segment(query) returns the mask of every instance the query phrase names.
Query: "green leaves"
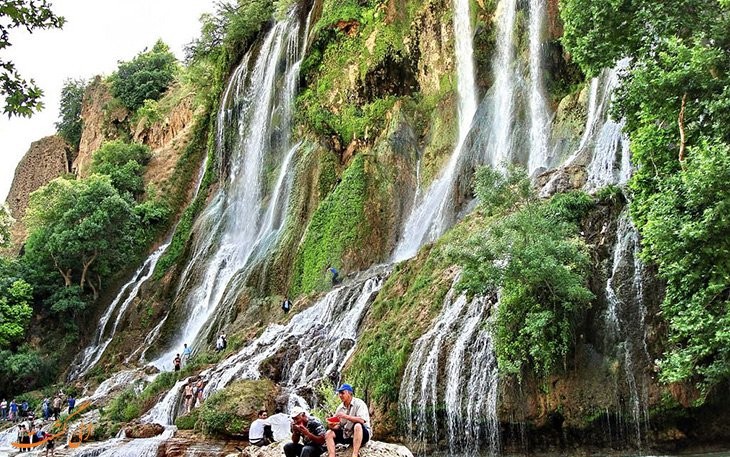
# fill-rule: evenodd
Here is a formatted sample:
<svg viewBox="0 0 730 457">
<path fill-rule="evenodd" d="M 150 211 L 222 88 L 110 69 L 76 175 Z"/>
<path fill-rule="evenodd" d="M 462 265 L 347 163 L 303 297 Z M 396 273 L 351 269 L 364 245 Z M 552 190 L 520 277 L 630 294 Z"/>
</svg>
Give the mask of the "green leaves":
<svg viewBox="0 0 730 457">
<path fill-rule="evenodd" d="M 9 40 L 10 30 L 21 27 L 32 33 L 35 29 L 61 28 L 64 23 L 64 17 L 56 16 L 50 9 L 50 4 L 45 0 L 4 0 L 0 6 L 0 51 L 12 45 Z M 26 81 L 16 69 L 13 62 L 0 58 L 0 95 L 5 96 L 5 105 L 2 111 L 9 116 L 18 116 L 30 117 L 34 112 L 43 109 L 43 104 L 40 100 L 43 93 L 35 84 L 33 80 Z"/>
<path fill-rule="evenodd" d="M 117 71 L 111 76 L 112 88 L 112 94 L 116 97 L 131 111 L 136 111 L 147 99 L 158 100 L 173 80 L 177 67 L 177 61 L 165 43 L 159 40 L 150 51 L 140 53 L 131 62 L 121 62 Z"/>
<path fill-rule="evenodd" d="M 708 387 L 730 376 L 730 355 L 727 351 L 730 335 L 727 330 L 730 321 L 730 242 L 726 235 L 730 229 L 730 189 L 727 185 L 730 180 L 730 148 L 725 144 L 704 144 L 690 148 L 685 169 L 660 183 L 660 192 L 653 196 L 647 206 L 646 224 L 642 228 L 643 241 L 646 248 L 644 255 L 659 265 L 659 273 L 667 282 L 667 293 L 661 309 L 670 326 L 670 346 L 662 365 L 662 379 L 669 382 L 695 378 L 703 387 Z"/>
<path fill-rule="evenodd" d="M 61 98 L 59 112 L 59 121 L 55 123 L 58 134 L 71 144 L 76 149 L 78 149 L 80 142 L 82 130 L 81 110 L 84 92 L 87 86 L 86 80 L 80 79 L 76 80 L 68 79 L 65 82 L 61 92 Z"/>
<path fill-rule="evenodd" d="M 135 198 L 140 196 L 144 189 L 142 174 L 145 165 L 149 162 L 151 155 L 149 148 L 145 145 L 134 143 L 126 143 L 118 140 L 105 143 L 99 150 L 94 153 L 92 158 L 91 173 L 103 174 L 109 176 L 114 187 L 122 193 L 128 193 Z"/>
<path fill-rule="evenodd" d="M 581 313 L 589 307 L 594 295 L 586 287 L 590 264 L 585 244 L 578 237 L 578 221 L 593 205 L 593 200 L 585 194 L 577 193 L 558 196 L 546 203 L 535 200 L 524 172 L 514 171 L 503 177 L 496 172 L 482 169 L 477 172 L 476 190 L 482 205 L 489 214 L 513 210 L 474 234 L 460 247 L 453 250 L 452 255 L 464 268 L 459 286 L 474 294 L 483 294 L 497 290 L 500 297 L 495 329 L 498 364 L 503 373 L 521 377 L 529 371 L 539 377 L 544 377 L 558 370 L 573 347 L 573 330 Z"/>
<path fill-rule="evenodd" d="M 32 309 L 30 305 L 32 301 L 32 288 L 24 279 L 15 279 L 4 277 L 0 282 L 0 348 L 7 348 L 10 344 L 21 340 L 30 321 L 32 314 Z"/>
</svg>

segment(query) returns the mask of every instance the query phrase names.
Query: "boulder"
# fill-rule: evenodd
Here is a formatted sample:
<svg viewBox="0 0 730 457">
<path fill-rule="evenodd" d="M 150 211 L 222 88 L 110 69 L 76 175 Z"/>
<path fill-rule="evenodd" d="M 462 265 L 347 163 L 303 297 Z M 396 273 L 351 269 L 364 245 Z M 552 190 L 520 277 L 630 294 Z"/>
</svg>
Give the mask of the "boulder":
<svg viewBox="0 0 730 457">
<path fill-rule="evenodd" d="M 409 449 L 400 445 L 375 441 L 370 441 L 359 453 L 360 457 L 414 457 Z M 283 447 L 285 443 L 281 442 L 262 447 L 252 446 L 245 447 L 240 454 L 230 454 L 226 457 L 280 457 L 284 455 Z M 352 448 L 338 445 L 336 453 L 336 457 L 351 457 L 352 453 Z"/>
<path fill-rule="evenodd" d="M 162 425 L 155 423 L 132 423 L 125 427 L 124 430 L 125 436 L 129 438 L 150 438 L 161 434 L 165 429 Z"/>
</svg>

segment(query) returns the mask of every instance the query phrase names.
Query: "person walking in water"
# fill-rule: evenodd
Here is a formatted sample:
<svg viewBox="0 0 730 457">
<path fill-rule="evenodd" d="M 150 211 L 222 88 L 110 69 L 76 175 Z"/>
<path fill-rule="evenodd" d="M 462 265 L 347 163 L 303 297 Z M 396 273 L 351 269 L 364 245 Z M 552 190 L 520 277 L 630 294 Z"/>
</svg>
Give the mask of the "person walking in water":
<svg viewBox="0 0 730 457">
<path fill-rule="evenodd" d="M 282 310 L 283 310 L 285 314 L 289 312 L 292 306 L 291 302 L 288 297 L 289 296 L 285 296 L 281 306 L 282 306 Z"/>
<path fill-rule="evenodd" d="M 368 408 L 365 402 L 358 398 L 354 397 L 354 390 L 352 386 L 348 384 L 342 384 L 338 389 L 338 396 L 342 402 L 338 407 L 335 414 L 340 420 L 339 424 L 332 425 L 325 435 L 328 457 L 335 457 L 335 444 L 341 444 L 352 445 L 352 457 L 358 457 L 360 448 L 368 442 L 371 434 L 370 429 L 370 417 Z"/>
</svg>

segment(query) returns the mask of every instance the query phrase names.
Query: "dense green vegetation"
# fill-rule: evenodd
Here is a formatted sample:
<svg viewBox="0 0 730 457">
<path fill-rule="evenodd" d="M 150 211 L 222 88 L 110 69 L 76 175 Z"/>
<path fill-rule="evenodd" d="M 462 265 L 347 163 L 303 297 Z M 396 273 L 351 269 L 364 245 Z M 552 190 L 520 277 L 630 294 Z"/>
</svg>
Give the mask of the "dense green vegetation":
<svg viewBox="0 0 730 457">
<path fill-rule="evenodd" d="M 81 138 L 83 123 L 81 117 L 81 111 L 84 93 L 88 83 L 82 79 L 67 79 L 62 89 L 59 111 L 59 119 L 55 124 L 58 134 L 62 137 L 78 151 Z"/>
<path fill-rule="evenodd" d="M 730 106 L 730 4 L 724 0 L 673 0 L 669 2 L 566 0 L 561 3 L 561 16 L 565 24 L 564 44 L 586 73 L 595 74 L 624 57 L 631 58 L 616 99 L 617 117 L 624 117 L 637 170 L 631 182 L 633 219 L 644 238 L 645 258 L 657 264 L 660 276 L 668 282 L 661 314 L 668 324 L 669 346 L 661 364 L 661 378 L 666 381 L 688 381 L 700 386 L 705 394 L 713 386 L 730 378 L 730 354 L 727 350 L 726 324 L 730 315 L 730 266 L 727 259 L 727 219 L 723 215 L 730 201 L 721 183 L 727 183 Z"/>
<path fill-rule="evenodd" d="M 10 35 L 12 30 L 22 28 L 30 32 L 41 29 L 61 28 L 65 21 L 63 17 L 57 15 L 50 9 L 52 5 L 46 0 L 37 1 L 31 0 L 16 0 L 12 1 L 4 1 L 0 10 L 0 51 L 11 46 Z M 0 94 L 4 96 L 4 104 L 3 113 L 10 116 L 17 115 L 29 117 L 36 111 L 40 111 L 43 107 L 41 100 L 43 93 L 33 80 L 26 81 L 17 70 L 13 62 L 4 58 L 0 58 Z"/>
<path fill-rule="evenodd" d="M 590 264 L 586 245 L 579 239 L 578 221 L 593 204 L 593 199 L 583 193 L 559 194 L 548 202 L 537 201 L 524 171 L 514 170 L 505 176 L 489 168 L 481 168 L 477 174 L 476 191 L 486 213 L 501 216 L 471 234 L 464 244 L 454 249 L 454 257 L 464 268 L 459 285 L 472 294 L 487 294 L 499 291 L 499 301 L 495 323 L 496 351 L 499 369 L 504 373 L 521 377 L 528 373 L 543 378 L 560 370 L 573 347 L 575 329 L 582 312 L 586 310 L 594 297 L 586 285 Z"/>
<path fill-rule="evenodd" d="M 365 168 L 366 157 L 359 154 L 343 175 L 342 182 L 322 202 L 313 215 L 297 254 L 294 266 L 294 282 L 290 288 L 292 296 L 325 289 L 327 282 L 326 266 L 332 265 L 339 270 L 344 253 L 356 248 L 367 229 L 364 216 L 367 193 L 368 177 Z"/>
<path fill-rule="evenodd" d="M 132 61 L 120 63 L 118 70 L 111 76 L 112 94 L 119 100 L 131 111 L 136 111 L 148 99 L 155 100 L 159 99 L 173 81 L 177 67 L 176 59 L 166 44 L 160 40 L 153 47 L 150 51 L 140 53 Z"/>
</svg>

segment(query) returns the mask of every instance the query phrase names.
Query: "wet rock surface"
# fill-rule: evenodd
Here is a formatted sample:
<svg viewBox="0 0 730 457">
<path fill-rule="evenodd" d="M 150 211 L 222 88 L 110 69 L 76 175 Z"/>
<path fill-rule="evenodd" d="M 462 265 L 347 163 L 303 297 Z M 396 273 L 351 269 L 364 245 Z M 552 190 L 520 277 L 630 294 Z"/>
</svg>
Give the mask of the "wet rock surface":
<svg viewBox="0 0 730 457">
<path fill-rule="evenodd" d="M 124 430 L 125 435 L 129 438 L 150 438 L 159 435 L 164 431 L 164 427 L 162 425 L 155 423 L 134 423 L 125 427 Z"/>
</svg>

